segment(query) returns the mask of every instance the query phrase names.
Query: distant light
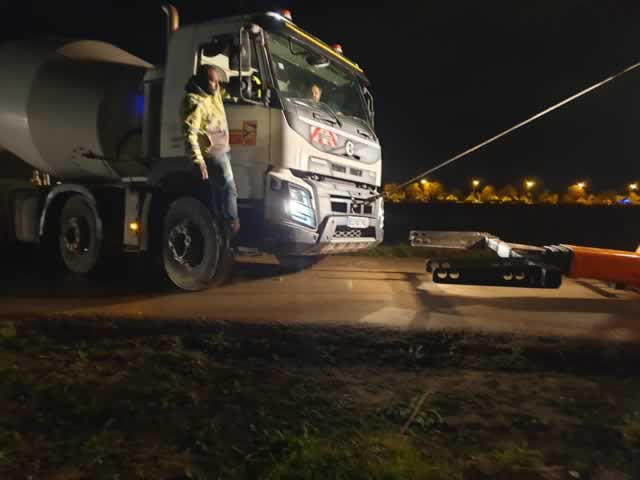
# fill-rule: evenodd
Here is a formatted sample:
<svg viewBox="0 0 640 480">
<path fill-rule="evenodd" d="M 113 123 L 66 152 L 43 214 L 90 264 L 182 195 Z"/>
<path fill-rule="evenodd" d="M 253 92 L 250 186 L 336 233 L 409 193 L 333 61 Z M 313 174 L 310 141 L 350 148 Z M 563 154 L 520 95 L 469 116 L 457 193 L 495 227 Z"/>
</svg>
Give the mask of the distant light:
<svg viewBox="0 0 640 480">
<path fill-rule="evenodd" d="M 473 180 L 472 183 L 473 187 L 478 187 L 480 185 L 480 181 L 478 180 Z"/>
<path fill-rule="evenodd" d="M 334 44 L 333 46 L 332 44 L 332 49 L 336 52 L 340 54 L 343 54 L 343 49 L 341 45 L 339 44 Z"/>
<path fill-rule="evenodd" d="M 291 11 L 287 9 L 284 9 L 280 11 L 280 13 L 282 16 L 290 21 L 293 21 Z"/>
<path fill-rule="evenodd" d="M 129 229 L 134 232 L 138 232 L 140 230 L 140 226 L 138 222 L 131 222 L 129 225 Z"/>
<path fill-rule="evenodd" d="M 525 180 L 525 185 L 527 189 L 530 189 L 534 187 L 535 186 L 535 182 L 531 180 L 527 180 L 526 182 Z"/>
<path fill-rule="evenodd" d="M 638 183 L 633 183 L 629 185 L 629 189 L 632 191 L 638 190 Z"/>
<path fill-rule="evenodd" d="M 419 182 L 423 185 L 425 185 L 429 182 L 425 179 L 423 179 Z"/>
<path fill-rule="evenodd" d="M 586 188 L 587 184 L 586 182 L 581 182 L 577 183 L 578 188 L 581 189 L 581 190 Z"/>
</svg>

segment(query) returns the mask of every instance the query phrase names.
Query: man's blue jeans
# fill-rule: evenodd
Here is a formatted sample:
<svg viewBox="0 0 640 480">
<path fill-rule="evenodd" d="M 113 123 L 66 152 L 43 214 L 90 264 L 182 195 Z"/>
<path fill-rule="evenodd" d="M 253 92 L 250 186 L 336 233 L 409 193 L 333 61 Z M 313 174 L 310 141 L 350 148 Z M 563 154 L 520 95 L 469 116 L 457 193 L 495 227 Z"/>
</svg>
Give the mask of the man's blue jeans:
<svg viewBox="0 0 640 480">
<path fill-rule="evenodd" d="M 214 205 L 217 204 L 217 192 L 220 190 L 222 194 L 222 212 L 226 220 L 230 221 L 238 219 L 237 196 L 237 190 L 231 165 L 229 152 L 205 158 L 208 171 L 209 179 L 213 196 Z"/>
</svg>

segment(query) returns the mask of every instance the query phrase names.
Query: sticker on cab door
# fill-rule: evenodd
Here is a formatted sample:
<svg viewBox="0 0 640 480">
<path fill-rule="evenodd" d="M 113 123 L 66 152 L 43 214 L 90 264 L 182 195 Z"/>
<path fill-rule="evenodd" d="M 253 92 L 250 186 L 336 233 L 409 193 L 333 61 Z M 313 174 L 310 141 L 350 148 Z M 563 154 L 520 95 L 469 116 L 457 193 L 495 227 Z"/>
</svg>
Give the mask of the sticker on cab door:
<svg viewBox="0 0 640 480">
<path fill-rule="evenodd" d="M 244 120 L 241 129 L 229 129 L 229 141 L 230 145 L 256 146 L 257 142 L 257 130 L 258 122 L 255 120 Z"/>
<path fill-rule="evenodd" d="M 255 146 L 257 142 L 257 120 L 243 120 L 242 137 L 243 145 Z"/>
<path fill-rule="evenodd" d="M 314 127 L 311 131 L 311 135 L 310 140 L 312 142 L 331 147 L 336 147 L 337 143 L 337 138 L 336 134 L 330 131 L 323 128 L 318 127 Z"/>
</svg>

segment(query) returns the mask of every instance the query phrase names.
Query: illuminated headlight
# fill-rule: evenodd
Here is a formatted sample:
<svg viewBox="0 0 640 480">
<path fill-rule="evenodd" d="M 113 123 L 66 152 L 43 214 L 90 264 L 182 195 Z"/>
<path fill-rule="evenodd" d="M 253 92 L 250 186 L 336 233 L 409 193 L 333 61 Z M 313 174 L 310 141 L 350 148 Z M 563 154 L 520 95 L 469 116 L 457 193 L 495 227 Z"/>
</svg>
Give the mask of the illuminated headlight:
<svg viewBox="0 0 640 480">
<path fill-rule="evenodd" d="M 288 208 L 287 208 L 289 216 L 295 221 L 312 228 L 316 227 L 315 213 L 312 202 L 311 193 L 305 189 L 289 184 L 288 186 L 289 196 L 288 200 L 286 200 Z"/>
</svg>

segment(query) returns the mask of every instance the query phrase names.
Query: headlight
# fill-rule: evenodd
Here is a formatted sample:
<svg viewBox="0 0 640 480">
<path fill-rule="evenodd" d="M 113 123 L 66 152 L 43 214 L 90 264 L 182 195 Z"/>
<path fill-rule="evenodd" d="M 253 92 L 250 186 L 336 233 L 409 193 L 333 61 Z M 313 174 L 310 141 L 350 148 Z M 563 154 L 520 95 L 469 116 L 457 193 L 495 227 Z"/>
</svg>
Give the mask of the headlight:
<svg viewBox="0 0 640 480">
<path fill-rule="evenodd" d="M 287 210 L 289 215 L 294 221 L 315 229 L 316 224 L 315 213 L 312 202 L 311 193 L 307 190 L 289 183 L 288 186 L 289 197 L 287 201 Z"/>
</svg>

